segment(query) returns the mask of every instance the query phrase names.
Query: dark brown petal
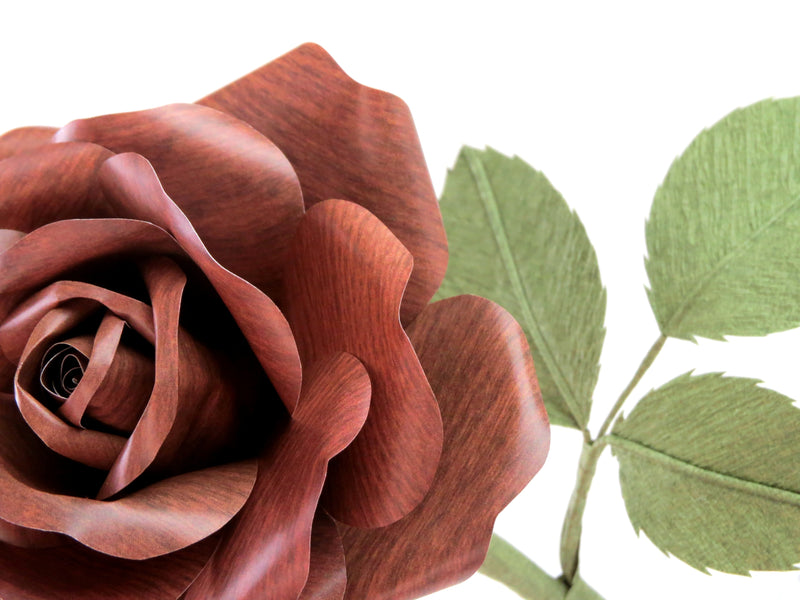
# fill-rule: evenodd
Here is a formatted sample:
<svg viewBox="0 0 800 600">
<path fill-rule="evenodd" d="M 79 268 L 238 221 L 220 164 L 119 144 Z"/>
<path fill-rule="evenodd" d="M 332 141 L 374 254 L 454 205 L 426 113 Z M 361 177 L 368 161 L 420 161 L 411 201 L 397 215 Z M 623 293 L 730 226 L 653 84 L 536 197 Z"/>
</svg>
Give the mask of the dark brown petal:
<svg viewBox="0 0 800 600">
<path fill-rule="evenodd" d="M 44 444 L 58 454 L 94 468 L 107 470 L 111 467 L 125 444 L 123 437 L 110 433 L 73 427 L 58 417 L 38 400 L 32 390 L 38 378 L 42 355 L 53 342 L 84 320 L 95 307 L 85 302 L 73 301 L 52 310 L 43 316 L 31 333 L 28 343 L 22 353 L 14 382 L 16 400 L 20 413 L 30 428 Z"/>
<path fill-rule="evenodd" d="M 2 195 L 0 206 L 0 227 L 28 232 L 53 221 L 75 218 L 89 218 L 113 216 L 103 200 L 97 180 L 97 169 L 112 154 L 106 149 L 93 144 L 71 143 L 47 145 L 33 152 L 15 156 L 3 161 L 0 170 L 0 188 Z"/>
<path fill-rule="evenodd" d="M 129 561 L 98 553 L 74 543 L 64 547 L 30 550 L 0 544 L 0 596 L 5 600 L 175 600 L 191 582 L 202 567 L 215 547 L 216 539 L 212 537 L 175 553 L 142 561 Z"/>
<path fill-rule="evenodd" d="M 0 542 L 23 548 L 45 548 L 64 545 L 69 538 L 59 534 L 28 529 L 9 523 L 0 519 Z"/>
<path fill-rule="evenodd" d="M 408 331 L 442 408 L 445 432 L 444 452 L 435 482 L 422 505 L 398 523 L 380 530 L 342 529 L 348 572 L 347 599 L 408 600 L 460 582 L 478 569 L 486 554 L 496 514 L 527 484 L 544 462 L 549 445 L 549 427 L 524 334 L 509 313 L 488 300 L 472 296 L 460 296 L 433 304 L 424 310 Z"/>
<path fill-rule="evenodd" d="M 345 558 L 342 542 L 334 521 L 322 511 L 318 510 L 312 529 L 310 562 L 308 579 L 298 600 L 343 600 L 347 582 Z"/>
<path fill-rule="evenodd" d="M 219 530 L 240 510 L 249 496 L 256 479 L 257 465 L 255 461 L 243 461 L 184 474 L 155 483 L 118 500 L 104 501 L 60 494 L 48 481 L 63 476 L 58 458 L 47 450 L 27 427 L 9 398 L 0 395 L 0 486 L 0 519 L 28 529 L 63 533 L 100 552 L 122 558 L 141 560 L 177 551 L 201 540 Z"/>
<path fill-rule="evenodd" d="M 50 143 L 53 135 L 57 130 L 57 128 L 36 126 L 30 126 L 12 130 L 0 136 L 0 160 L 17 154 L 26 152 Z"/>
<path fill-rule="evenodd" d="M 370 413 L 364 428 L 351 446 L 331 463 L 323 504 L 334 518 L 356 526 L 379 527 L 394 522 L 412 510 L 424 497 L 433 479 L 441 452 L 442 426 L 438 406 L 411 344 L 401 326 L 398 315 L 400 302 L 413 260 L 406 249 L 381 222 L 364 208 L 346 201 L 331 200 L 316 205 L 307 212 L 298 229 L 285 275 L 286 314 L 294 330 L 304 363 L 310 364 L 332 352 L 345 351 L 358 357 L 368 369 L 373 388 Z"/>
<path fill-rule="evenodd" d="M 339 353 L 318 362 L 306 376 L 302 394 L 290 423 L 260 459 L 258 479 L 250 500 L 237 518 L 227 530 L 217 551 L 187 594 L 185 600 L 206 600 L 212 598 L 244 600 L 285 600 L 298 597 L 308 577 L 311 531 L 328 461 L 350 443 L 362 426 L 369 408 L 370 380 L 363 366 L 351 355 Z"/>
<path fill-rule="evenodd" d="M 407 324 L 430 300 L 444 276 L 447 260 L 447 244 L 438 205 L 410 113 L 404 102 L 395 96 L 360 85 L 347 76 L 323 49 L 313 44 L 306 44 L 203 99 L 199 103 L 224 111 L 250 124 L 277 144 L 290 160 L 299 177 L 307 207 L 329 198 L 342 198 L 361 204 L 382 220 L 409 250 L 413 256 L 414 266 L 403 301 L 401 317 Z"/>
<path fill-rule="evenodd" d="M 154 171 L 147 161 L 137 154 L 128 153 L 116 156 L 106 162 L 101 171 L 100 178 L 109 201 L 113 203 L 117 213 L 161 225 L 171 233 L 183 249 L 204 272 L 233 316 L 288 410 L 294 410 L 301 387 L 301 366 L 292 332 L 284 316 L 270 298 L 246 281 L 222 267 L 208 252 L 187 218 L 164 191 Z M 268 254 L 272 250 L 267 246 L 259 245 L 261 254 Z"/>
<path fill-rule="evenodd" d="M 117 153 L 134 152 L 143 155 L 152 163 L 166 191 L 189 219 L 211 253 L 221 264 L 269 294 L 276 292 L 287 247 L 303 211 L 303 201 L 299 183 L 290 163 L 277 147 L 262 135 L 237 119 L 209 108 L 190 104 L 176 104 L 145 111 L 111 115 L 71 122 L 54 136 L 54 141 L 85 141 L 97 143 Z"/>
</svg>

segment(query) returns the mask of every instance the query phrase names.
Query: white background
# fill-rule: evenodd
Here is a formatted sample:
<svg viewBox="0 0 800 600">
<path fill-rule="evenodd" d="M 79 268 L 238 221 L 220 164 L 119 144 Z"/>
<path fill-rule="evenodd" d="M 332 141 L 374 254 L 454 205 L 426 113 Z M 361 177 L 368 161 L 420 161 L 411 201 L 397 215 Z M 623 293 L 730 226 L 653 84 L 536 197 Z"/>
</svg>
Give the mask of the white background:
<svg viewBox="0 0 800 600">
<path fill-rule="evenodd" d="M 218 3 L 26 3 L 0 7 L 0 131 L 27 124 L 60 125 L 76 118 L 196 99 L 308 40 L 321 43 L 356 80 L 397 93 L 410 104 L 438 192 L 461 144 L 490 145 L 507 154 L 517 154 L 545 173 L 580 215 L 597 250 L 602 275 L 608 291 L 607 336 L 592 422 L 595 430 L 658 333 L 644 291 L 644 223 L 653 194 L 671 162 L 699 131 L 735 108 L 769 96 L 800 95 L 800 14 L 791 3 L 669 2 L 657 8 L 646 2 L 466 2 L 320 3 L 288 2 L 247 4 L 230 0 Z M 800 597 L 798 573 L 758 574 L 751 578 L 702 574 L 664 555 L 644 537 L 637 538 L 626 518 L 613 457 L 602 458 L 587 509 L 582 555 L 583 577 L 609 600 L 711 598 L 788 600 Z M 762 339 L 694 344 L 672 340 L 631 399 L 691 368 L 755 377 L 795 398 L 800 398 L 797 365 L 798 331 Z M 580 440 L 575 432 L 555 428 L 549 461 L 535 481 L 498 520 L 497 530 L 556 575 L 560 523 L 574 479 Z M 479 598 L 512 599 L 516 595 L 478 575 L 462 585 L 431 597 L 439 600 Z"/>
</svg>

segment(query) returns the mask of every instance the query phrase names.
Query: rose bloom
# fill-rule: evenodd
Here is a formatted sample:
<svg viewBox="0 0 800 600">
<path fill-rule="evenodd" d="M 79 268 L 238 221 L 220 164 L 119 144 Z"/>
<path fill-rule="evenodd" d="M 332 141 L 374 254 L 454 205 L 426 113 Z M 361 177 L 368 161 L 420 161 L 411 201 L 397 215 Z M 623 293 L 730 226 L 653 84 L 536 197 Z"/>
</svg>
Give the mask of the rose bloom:
<svg viewBox="0 0 800 600">
<path fill-rule="evenodd" d="M 485 556 L 496 515 L 538 471 L 548 450 L 549 430 L 525 337 L 509 313 L 486 299 L 466 295 L 428 304 L 446 272 L 447 246 L 438 206 L 408 109 L 398 98 L 351 81 L 321 48 L 307 44 L 198 102 L 72 122 L 61 129 L 30 126 L 0 137 L 0 595 L 4 600 L 80 598 L 84 600 L 409 599 L 458 582 L 476 570 Z"/>
</svg>

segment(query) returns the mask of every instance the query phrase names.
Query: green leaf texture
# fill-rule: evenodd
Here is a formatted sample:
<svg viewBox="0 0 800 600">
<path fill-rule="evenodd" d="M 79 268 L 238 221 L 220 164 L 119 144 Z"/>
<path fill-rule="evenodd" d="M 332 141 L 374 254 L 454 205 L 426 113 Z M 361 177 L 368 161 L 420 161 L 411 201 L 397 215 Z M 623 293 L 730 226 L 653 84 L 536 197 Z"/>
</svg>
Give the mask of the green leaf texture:
<svg viewBox="0 0 800 600">
<path fill-rule="evenodd" d="M 588 421 L 592 394 L 597 380 L 600 355 L 604 338 L 605 291 L 601 282 L 595 252 L 579 219 L 545 177 L 517 157 L 510 158 L 490 149 L 482 151 L 464 147 L 447 179 L 440 204 L 451 250 L 448 271 L 438 295 L 442 298 L 463 293 L 479 294 L 496 302 L 512 313 L 524 329 L 530 342 L 542 394 L 552 423 L 584 430 Z"/>
<path fill-rule="evenodd" d="M 668 336 L 693 340 L 695 335 L 720 340 L 726 335 L 761 335 L 800 326 L 800 146 L 800 98 L 764 101 L 735 111 L 698 136 L 671 167 L 661 187 L 657 190 L 646 229 L 648 256 L 646 264 L 650 283 L 649 298 L 661 331 Z"/>
<path fill-rule="evenodd" d="M 621 486 L 628 514 L 637 532 L 643 530 L 659 548 L 678 557 L 699 570 L 713 569 L 742 575 L 755 570 L 791 570 L 800 557 L 800 412 L 786 396 L 757 386 L 758 381 L 712 374 L 696 376 L 682 375 L 644 397 L 627 418 L 617 423 L 609 440 L 620 463 Z"/>
</svg>

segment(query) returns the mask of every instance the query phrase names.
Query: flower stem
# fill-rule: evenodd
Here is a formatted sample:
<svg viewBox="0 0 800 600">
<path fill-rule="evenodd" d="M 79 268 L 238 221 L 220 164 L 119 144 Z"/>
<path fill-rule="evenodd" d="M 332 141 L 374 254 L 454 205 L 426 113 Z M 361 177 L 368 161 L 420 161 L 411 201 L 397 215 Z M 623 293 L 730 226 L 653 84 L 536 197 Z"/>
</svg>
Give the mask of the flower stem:
<svg viewBox="0 0 800 600">
<path fill-rule="evenodd" d="M 564 582 L 549 575 L 513 546 L 497 535 L 493 535 L 487 556 L 485 561 L 480 569 L 481 573 L 505 585 L 524 599 L 533 600 L 563 600 L 568 589 Z"/>
</svg>

